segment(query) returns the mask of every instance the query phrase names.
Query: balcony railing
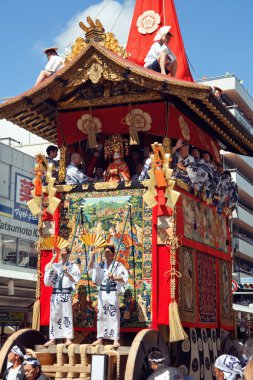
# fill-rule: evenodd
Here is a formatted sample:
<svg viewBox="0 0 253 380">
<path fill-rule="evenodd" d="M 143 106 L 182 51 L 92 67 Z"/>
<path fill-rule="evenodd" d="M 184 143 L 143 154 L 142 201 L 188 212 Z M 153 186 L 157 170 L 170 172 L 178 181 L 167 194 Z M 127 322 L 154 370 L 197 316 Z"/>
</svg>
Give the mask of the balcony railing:
<svg viewBox="0 0 253 380">
<path fill-rule="evenodd" d="M 227 106 L 227 108 L 237 119 L 241 124 L 242 125 L 253 135 L 253 127 L 251 123 L 245 118 L 243 114 L 239 111 L 237 106 L 235 105 L 231 105 L 233 106 Z"/>
</svg>

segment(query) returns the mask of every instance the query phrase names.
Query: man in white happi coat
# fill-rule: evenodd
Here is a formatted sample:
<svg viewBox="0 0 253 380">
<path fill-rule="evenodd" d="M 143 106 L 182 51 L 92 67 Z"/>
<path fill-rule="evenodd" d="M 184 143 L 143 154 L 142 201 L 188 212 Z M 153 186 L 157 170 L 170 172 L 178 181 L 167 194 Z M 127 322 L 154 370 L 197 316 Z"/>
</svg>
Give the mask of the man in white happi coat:
<svg viewBox="0 0 253 380">
<path fill-rule="evenodd" d="M 119 306 L 118 295 L 123 289 L 128 280 L 128 271 L 121 263 L 114 261 L 115 253 L 115 247 L 111 245 L 106 246 L 104 251 L 105 255 L 105 260 L 100 263 L 95 263 L 94 259 L 95 257 L 95 251 L 93 251 L 88 266 L 92 276 L 92 282 L 99 286 L 98 301 L 97 333 L 97 340 L 91 344 L 95 346 L 103 343 L 103 338 L 113 340 L 114 342 L 113 347 L 119 347 L 120 314 Z"/>
<path fill-rule="evenodd" d="M 69 248 L 63 248 L 60 253 L 61 259 L 60 263 L 54 263 L 57 253 L 54 251 L 52 260 L 47 265 L 45 268 L 44 282 L 45 286 L 53 287 L 53 292 L 50 301 L 50 326 L 49 330 L 50 340 L 44 345 L 47 347 L 55 344 L 55 339 L 62 338 L 66 338 L 66 346 L 72 343 L 73 335 L 73 323 L 72 300 L 71 294 L 74 289 L 76 284 L 80 278 L 80 272 L 78 267 L 76 264 L 69 262 L 69 256 L 70 252 Z"/>
</svg>

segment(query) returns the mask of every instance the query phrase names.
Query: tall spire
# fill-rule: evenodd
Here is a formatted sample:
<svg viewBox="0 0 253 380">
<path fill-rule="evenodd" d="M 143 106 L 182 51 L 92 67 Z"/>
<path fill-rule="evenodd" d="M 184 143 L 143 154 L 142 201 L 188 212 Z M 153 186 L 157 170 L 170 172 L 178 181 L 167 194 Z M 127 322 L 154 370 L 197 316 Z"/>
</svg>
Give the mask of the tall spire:
<svg viewBox="0 0 253 380">
<path fill-rule="evenodd" d="M 153 42 L 154 37 L 161 26 L 171 26 L 171 32 L 175 37 L 170 39 L 169 46 L 177 58 L 178 64 L 176 78 L 191 81 L 193 81 L 187 60 L 178 20 L 175 7 L 173 0 L 136 0 L 136 3 L 129 35 L 126 50 L 130 55 L 129 59 L 143 66 L 144 60 Z"/>
</svg>

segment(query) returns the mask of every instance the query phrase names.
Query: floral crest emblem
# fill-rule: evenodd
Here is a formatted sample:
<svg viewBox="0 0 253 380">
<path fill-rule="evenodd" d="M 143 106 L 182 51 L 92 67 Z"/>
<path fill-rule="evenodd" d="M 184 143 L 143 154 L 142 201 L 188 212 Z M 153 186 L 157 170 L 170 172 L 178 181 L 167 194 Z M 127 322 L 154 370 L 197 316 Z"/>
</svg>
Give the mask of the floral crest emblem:
<svg viewBox="0 0 253 380">
<path fill-rule="evenodd" d="M 77 128 L 83 133 L 88 135 L 88 139 L 89 147 L 93 148 L 97 146 L 96 138 L 96 134 L 101 132 L 102 130 L 102 124 L 100 120 L 96 117 L 94 117 L 90 114 L 83 114 L 77 122 Z"/>
<path fill-rule="evenodd" d="M 137 131 L 147 131 L 151 129 L 152 118 L 151 117 L 146 111 L 145 113 L 142 109 L 134 108 L 136 109 L 132 109 L 130 113 L 128 113 L 125 120 L 126 120 L 126 124 L 129 126 L 135 127 Z"/>
<path fill-rule="evenodd" d="M 190 131 L 188 126 L 185 120 L 181 114 L 179 117 L 179 125 L 181 129 L 182 134 L 184 139 L 188 141 L 190 140 Z"/>
<path fill-rule="evenodd" d="M 158 27 L 160 23 L 161 19 L 159 14 L 152 10 L 148 10 L 148 11 L 143 12 L 143 14 L 138 17 L 137 21 L 137 25 L 138 31 L 142 34 L 150 34 L 154 32 Z"/>
</svg>

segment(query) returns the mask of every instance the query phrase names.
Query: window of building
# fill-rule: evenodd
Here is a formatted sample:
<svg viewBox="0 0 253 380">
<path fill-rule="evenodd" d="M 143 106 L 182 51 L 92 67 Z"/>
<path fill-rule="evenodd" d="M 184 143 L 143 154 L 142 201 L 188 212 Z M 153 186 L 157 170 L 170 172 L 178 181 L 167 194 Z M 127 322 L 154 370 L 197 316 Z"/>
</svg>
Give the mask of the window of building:
<svg viewBox="0 0 253 380">
<path fill-rule="evenodd" d="M 38 256 L 37 252 L 35 248 L 35 243 L 34 241 L 30 241 L 30 248 L 29 263 L 29 267 L 33 269 L 36 269 L 37 267 L 37 260 Z"/>
<path fill-rule="evenodd" d="M 0 195 L 5 198 L 10 198 L 10 185 L 11 181 L 10 176 L 10 165 L 6 164 L 7 163 L 0 162 L 0 171 L 1 175 L 0 182 Z"/>
<path fill-rule="evenodd" d="M 18 262 L 18 266 L 24 267 L 28 267 L 29 265 L 29 260 L 30 242 L 27 240 L 19 239 L 19 247 Z"/>
<path fill-rule="evenodd" d="M 18 250 L 17 245 L 17 241 L 18 239 L 14 237 L 6 235 L 1 235 L 1 239 L 0 242 L 1 246 L 0 246 L 2 261 L 3 264 L 13 265 L 17 265 L 17 254 Z"/>
<path fill-rule="evenodd" d="M 35 242 L 27 240 L 20 238 L 19 239 L 14 237 L 0 234 L 0 263 L 10 265 L 15 265 L 26 268 L 36 269 L 37 265 L 37 252 L 35 248 Z"/>
</svg>

